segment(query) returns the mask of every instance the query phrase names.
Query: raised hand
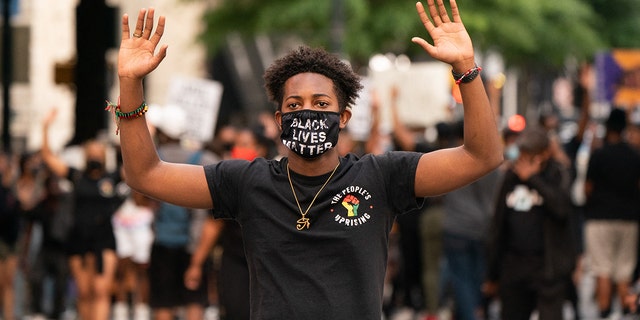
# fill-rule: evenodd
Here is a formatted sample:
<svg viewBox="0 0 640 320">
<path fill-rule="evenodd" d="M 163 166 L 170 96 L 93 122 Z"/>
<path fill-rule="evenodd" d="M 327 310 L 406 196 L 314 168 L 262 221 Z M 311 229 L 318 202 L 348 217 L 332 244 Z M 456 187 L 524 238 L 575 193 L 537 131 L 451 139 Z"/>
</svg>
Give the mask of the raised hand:
<svg viewBox="0 0 640 320">
<path fill-rule="evenodd" d="M 43 119 L 42 122 L 44 128 L 50 128 L 48 127 L 52 124 L 56 117 L 58 112 L 58 109 L 54 107 L 55 108 L 50 109 Z"/>
<path fill-rule="evenodd" d="M 437 4 L 432 0 L 428 0 L 428 14 L 425 10 L 421 2 L 416 2 L 416 8 L 419 16 L 428 33 L 434 41 L 433 45 L 419 37 L 413 37 L 412 41 L 417 44 L 421 45 L 432 57 L 446 63 L 453 64 L 458 63 L 469 62 L 473 63 L 474 59 L 474 52 L 471 40 L 461 20 L 455 0 L 450 0 L 453 21 L 451 20 L 442 0 L 437 0 Z"/>
<path fill-rule="evenodd" d="M 154 33 L 153 31 L 154 23 L 154 8 L 147 10 L 142 8 L 139 12 L 135 28 L 132 33 L 130 32 L 128 14 L 122 16 L 122 37 L 118 60 L 118 75 L 122 78 L 141 79 L 155 69 L 166 56 L 167 45 L 162 45 L 156 55 L 155 51 L 163 34 L 165 25 L 165 16 L 160 16 Z"/>
</svg>

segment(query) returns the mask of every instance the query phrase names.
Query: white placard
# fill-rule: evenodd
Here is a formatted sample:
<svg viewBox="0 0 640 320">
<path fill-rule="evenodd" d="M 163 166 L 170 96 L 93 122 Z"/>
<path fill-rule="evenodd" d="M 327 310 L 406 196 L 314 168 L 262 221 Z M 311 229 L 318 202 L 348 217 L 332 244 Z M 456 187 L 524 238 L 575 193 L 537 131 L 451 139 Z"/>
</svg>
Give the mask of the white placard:
<svg viewBox="0 0 640 320">
<path fill-rule="evenodd" d="M 405 70 L 400 70 L 393 68 L 383 71 L 370 72 L 371 84 L 371 90 L 375 90 L 380 102 L 381 122 L 381 129 L 386 132 L 391 131 L 391 91 L 394 86 L 398 88 L 397 108 L 400 119 L 404 124 L 410 127 L 429 127 L 440 121 L 447 121 L 449 117 L 449 107 L 451 103 L 451 70 L 449 65 L 439 62 L 423 62 L 419 63 L 412 63 L 410 67 Z"/>
<path fill-rule="evenodd" d="M 369 137 L 372 119 L 371 114 L 371 96 L 370 90 L 371 82 L 369 78 L 363 78 L 361 82 L 364 88 L 360 92 L 359 96 L 352 107 L 352 116 L 348 123 L 347 128 L 355 141 L 366 141 Z"/>
<path fill-rule="evenodd" d="M 212 139 L 218 116 L 223 90 L 222 84 L 216 81 L 198 78 L 176 78 L 171 81 L 168 94 L 168 104 L 182 107 L 186 112 L 187 127 L 184 138 L 191 139 L 201 142 L 206 142 Z"/>
</svg>

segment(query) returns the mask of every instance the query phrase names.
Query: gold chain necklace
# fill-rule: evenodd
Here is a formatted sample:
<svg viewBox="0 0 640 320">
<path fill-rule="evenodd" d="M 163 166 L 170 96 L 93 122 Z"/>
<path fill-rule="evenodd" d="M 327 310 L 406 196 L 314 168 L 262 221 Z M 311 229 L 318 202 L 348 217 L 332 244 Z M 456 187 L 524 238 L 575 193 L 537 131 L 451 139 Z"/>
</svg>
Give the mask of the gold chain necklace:
<svg viewBox="0 0 640 320">
<path fill-rule="evenodd" d="M 313 198 L 307 209 L 303 212 L 296 194 L 290 175 L 289 165 L 287 162 L 287 174 L 290 186 L 295 200 L 301 214 L 301 218 L 297 220 L 296 229 L 300 231 L 304 229 L 309 229 L 310 225 L 310 219 L 306 217 L 307 214 L 310 210 L 316 199 L 321 192 L 329 182 L 333 176 L 337 169 L 340 164 L 339 161 L 328 178 Z"/>
</svg>

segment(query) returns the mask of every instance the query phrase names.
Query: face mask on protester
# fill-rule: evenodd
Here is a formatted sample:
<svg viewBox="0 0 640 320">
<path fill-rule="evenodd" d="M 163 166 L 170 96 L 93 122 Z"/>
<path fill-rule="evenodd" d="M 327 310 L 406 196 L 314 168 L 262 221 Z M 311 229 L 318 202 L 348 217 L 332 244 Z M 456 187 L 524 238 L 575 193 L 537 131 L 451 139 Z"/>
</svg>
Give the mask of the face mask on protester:
<svg viewBox="0 0 640 320">
<path fill-rule="evenodd" d="M 230 152 L 230 156 L 234 159 L 242 159 L 246 160 L 251 161 L 258 157 L 258 152 L 252 148 L 233 146 Z"/>
<path fill-rule="evenodd" d="M 309 110 L 301 110 L 282 114 L 282 128 L 281 139 L 283 144 L 291 150 L 302 157 L 311 159 L 319 156 L 336 146 L 340 129 L 340 113 L 323 111 Z"/>
<path fill-rule="evenodd" d="M 505 153 L 504 155 L 507 160 L 515 161 L 519 156 L 520 154 L 518 146 L 514 143 L 505 148 Z"/>
<path fill-rule="evenodd" d="M 88 172 L 97 171 L 101 171 L 104 169 L 104 165 L 102 162 L 94 160 L 88 160 L 86 164 L 86 171 Z"/>
</svg>

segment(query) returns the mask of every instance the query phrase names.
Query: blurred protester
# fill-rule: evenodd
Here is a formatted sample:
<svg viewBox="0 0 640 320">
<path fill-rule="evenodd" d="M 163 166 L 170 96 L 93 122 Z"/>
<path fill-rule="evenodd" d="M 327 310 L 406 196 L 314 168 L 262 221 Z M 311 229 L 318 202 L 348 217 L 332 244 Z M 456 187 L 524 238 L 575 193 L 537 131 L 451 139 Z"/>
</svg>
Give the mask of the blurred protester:
<svg viewBox="0 0 640 320">
<path fill-rule="evenodd" d="M 586 197 L 585 212 L 586 219 L 585 228 L 585 249 L 592 269 L 596 276 L 596 299 L 601 318 L 607 318 L 611 313 L 615 287 L 621 301 L 626 297 L 637 260 L 638 242 L 638 220 L 640 216 L 640 154 L 623 140 L 623 132 L 627 124 L 627 118 L 625 110 L 613 108 L 605 123 L 606 131 L 602 147 L 593 150 L 589 160 L 584 188 Z"/>
<path fill-rule="evenodd" d="M 207 256 L 215 244 L 222 249 L 220 267 L 218 274 L 218 289 L 219 315 L 221 320 L 248 320 L 250 315 L 249 292 L 249 271 L 244 251 L 241 226 L 234 220 L 214 220 L 211 215 L 205 223 L 202 234 L 196 250 L 192 256 L 190 265 L 184 276 L 185 285 L 189 288 L 196 288 L 201 282 L 202 276 L 201 272 Z M 269 139 L 256 129 L 244 128 L 238 130 L 235 140 L 230 152 L 231 159 L 251 161 L 259 157 L 263 158 L 267 156 L 270 144 Z"/>
<path fill-rule="evenodd" d="M 1 152 L 0 157 L 0 306 L 4 320 L 16 320 L 14 307 L 15 301 L 15 293 L 14 282 L 17 270 L 18 261 L 17 254 L 17 242 L 19 234 L 20 221 L 15 209 L 16 201 L 15 197 L 11 189 L 14 176 L 12 161 L 10 155 Z"/>
<path fill-rule="evenodd" d="M 191 209 L 163 202 L 160 202 L 155 214 L 153 225 L 154 229 L 154 239 L 151 250 L 150 264 L 148 269 L 150 294 L 149 303 L 155 320 L 168 320 L 172 319 L 184 311 L 184 319 L 189 320 L 203 319 L 204 311 L 209 303 L 206 277 L 197 287 L 186 287 L 184 281 L 184 274 L 189 266 L 193 252 L 200 236 L 208 211 L 200 209 Z M 163 161 L 199 165 L 215 163 L 217 156 L 203 150 L 189 150 L 182 146 L 181 141 L 187 127 L 185 110 L 173 105 L 166 106 L 154 106 L 147 114 L 147 119 L 155 131 L 158 147 L 158 154 Z M 204 264 L 200 271 L 207 276 Z"/>
<path fill-rule="evenodd" d="M 570 287 L 569 292 L 569 298 L 576 320 L 580 319 L 578 287 L 582 279 L 584 271 L 584 206 L 585 202 L 584 185 L 589 157 L 590 155 L 593 137 L 593 129 L 590 110 L 591 104 L 591 93 L 594 89 L 595 85 L 595 77 L 593 71 L 592 66 L 588 64 L 583 64 L 580 69 L 578 75 L 577 83 L 573 91 L 573 104 L 578 107 L 579 113 L 576 133 L 562 146 L 570 161 L 570 169 L 572 181 L 571 193 L 574 212 L 573 234 L 577 248 L 578 258 L 574 272 L 568 282 Z"/>
<path fill-rule="evenodd" d="M 155 201 L 136 191 L 131 191 L 130 195 L 115 213 L 112 220 L 116 242 L 116 252 L 118 256 L 118 267 L 116 276 L 115 301 L 113 308 L 113 320 L 128 320 L 131 307 L 133 307 L 133 320 L 146 320 L 150 318 L 149 297 L 149 284 L 147 272 L 154 235 L 152 227 L 154 211 L 158 208 Z"/>
<path fill-rule="evenodd" d="M 538 125 L 546 131 L 549 137 L 550 145 L 550 154 L 557 162 L 561 164 L 567 168 L 571 168 L 571 161 L 565 152 L 563 148 L 562 142 L 558 133 L 559 125 L 559 119 L 557 114 L 552 111 L 547 112 L 549 113 L 542 113 L 539 117 L 538 121 Z"/>
<path fill-rule="evenodd" d="M 569 193 L 569 175 L 566 168 L 560 164 L 553 158 L 548 135 L 544 130 L 534 128 L 523 131 L 517 140 L 519 151 L 519 158 L 509 166 L 501 183 L 490 231 L 490 240 L 487 281 L 485 285 L 485 292 L 497 294 L 501 303 L 501 318 L 512 320 L 529 320 L 533 312 L 537 310 L 540 320 L 563 320 L 563 304 L 566 298 L 566 278 L 573 270 L 576 261 L 570 223 L 571 205 Z"/>
<path fill-rule="evenodd" d="M 426 311 L 426 320 L 436 319 L 440 305 L 440 282 L 442 247 L 442 221 L 443 217 L 442 202 L 442 197 L 430 197 L 425 200 L 423 207 L 411 214 L 401 215 L 396 218 L 396 223 L 399 235 L 401 265 L 398 273 L 399 281 L 399 288 L 403 291 L 400 295 L 403 299 L 402 304 L 410 308 L 415 313 L 419 311 Z M 450 124 L 443 122 L 436 124 L 437 134 L 436 143 L 433 145 L 421 137 L 422 130 L 414 131 L 407 127 L 400 117 L 397 103 L 401 91 L 397 86 L 393 86 L 390 91 L 392 123 L 391 137 L 396 149 L 406 151 L 415 151 L 424 153 L 447 147 L 454 147 L 450 141 Z M 378 98 L 374 96 L 372 101 L 376 103 Z"/>
<path fill-rule="evenodd" d="M 77 296 L 76 307 L 80 318 L 84 320 L 108 319 L 110 314 L 112 290 L 117 262 L 115 239 L 111 222 L 112 216 L 122 201 L 122 195 L 118 194 L 121 178 L 118 171 L 108 172 L 106 168 L 106 145 L 96 140 L 85 141 L 84 148 L 85 165 L 83 170 L 77 169 L 68 165 L 49 148 L 49 127 L 58 112 L 54 109 L 45 117 L 43 125 L 43 136 L 41 154 L 45 164 L 55 176 L 68 179 L 73 185 L 73 202 L 74 214 L 73 223 L 67 243 L 70 270 L 77 289 Z"/>
<path fill-rule="evenodd" d="M 230 124 L 226 124 L 217 128 L 213 139 L 207 144 L 207 148 L 212 152 L 216 154 L 220 159 L 225 159 L 230 157 L 230 153 L 233 143 L 239 129 L 235 126 Z"/>
<path fill-rule="evenodd" d="M 52 176 L 49 171 L 42 167 L 43 163 L 39 154 L 24 154 L 20 160 L 20 175 L 16 182 L 15 188 L 18 202 L 18 210 L 27 223 L 24 236 L 22 260 L 24 264 L 24 271 L 29 282 L 30 304 L 30 314 L 35 318 L 58 319 L 65 312 L 69 274 L 68 259 L 65 247 L 71 225 L 71 216 L 69 204 L 69 191 L 65 180 Z M 53 288 L 51 292 L 53 296 L 45 296 L 45 282 L 49 278 Z M 45 309 L 46 299 L 51 299 L 51 309 Z M 38 228 L 40 236 L 36 236 L 34 230 Z M 40 245 L 34 246 L 37 237 Z M 29 252 L 31 248 L 36 252 Z"/>
<path fill-rule="evenodd" d="M 485 278 L 486 268 L 486 244 L 497 191 L 502 172 L 497 169 L 466 186 L 443 195 L 443 246 L 446 259 L 448 280 L 452 285 L 454 302 L 453 309 L 454 318 L 458 320 L 472 320 L 484 318 L 482 285 Z M 463 122 L 455 122 L 452 130 L 454 139 L 459 146 L 463 140 Z"/>
<path fill-rule="evenodd" d="M 502 130 L 502 139 L 504 147 L 504 157 L 506 161 L 503 163 L 503 167 L 508 167 L 512 162 L 517 160 L 519 156 L 519 149 L 516 143 L 516 141 L 520 134 L 522 130 L 515 130 L 507 127 Z"/>
<path fill-rule="evenodd" d="M 640 152 L 640 107 L 637 107 L 632 110 L 630 114 L 629 125 L 626 131 L 626 139 L 631 146 L 635 149 Z"/>
</svg>

